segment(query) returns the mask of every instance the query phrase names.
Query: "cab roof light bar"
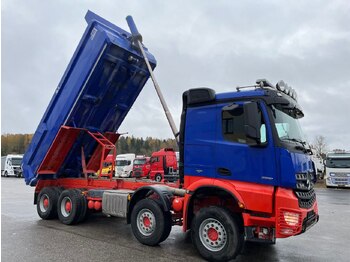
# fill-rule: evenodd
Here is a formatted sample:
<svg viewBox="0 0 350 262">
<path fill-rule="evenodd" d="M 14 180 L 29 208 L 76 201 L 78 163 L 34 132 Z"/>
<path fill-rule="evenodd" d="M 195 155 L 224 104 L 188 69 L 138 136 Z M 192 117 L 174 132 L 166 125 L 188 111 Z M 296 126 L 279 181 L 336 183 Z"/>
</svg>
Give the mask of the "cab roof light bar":
<svg viewBox="0 0 350 262">
<path fill-rule="evenodd" d="M 253 85 L 236 87 L 236 89 L 238 92 L 245 88 L 253 88 L 258 89 L 256 88 L 269 89 L 276 89 L 281 92 L 289 96 L 296 101 L 297 101 L 297 94 L 295 90 L 290 86 L 282 80 L 280 80 L 274 87 L 268 80 L 264 79 L 259 79 L 257 80 L 256 81 L 256 85 Z"/>
</svg>

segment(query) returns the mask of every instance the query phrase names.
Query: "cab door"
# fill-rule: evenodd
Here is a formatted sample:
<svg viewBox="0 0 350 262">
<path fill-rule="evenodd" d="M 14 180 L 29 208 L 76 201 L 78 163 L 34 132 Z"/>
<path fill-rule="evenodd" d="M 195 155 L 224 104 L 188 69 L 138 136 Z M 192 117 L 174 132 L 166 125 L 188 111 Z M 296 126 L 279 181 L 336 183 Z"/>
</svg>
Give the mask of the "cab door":
<svg viewBox="0 0 350 262">
<path fill-rule="evenodd" d="M 252 103 L 252 101 L 242 101 L 217 105 L 217 109 L 218 119 L 216 127 L 216 133 L 217 139 L 215 151 L 216 175 L 216 179 L 223 179 L 249 182 L 272 185 L 278 185 L 277 178 L 275 152 L 269 120 L 266 107 L 263 102 L 253 102 L 258 104 L 258 117 L 261 117 L 260 136 L 260 140 L 258 144 L 246 135 L 246 125 L 245 127 L 246 117 L 244 107 L 244 103 Z"/>
</svg>

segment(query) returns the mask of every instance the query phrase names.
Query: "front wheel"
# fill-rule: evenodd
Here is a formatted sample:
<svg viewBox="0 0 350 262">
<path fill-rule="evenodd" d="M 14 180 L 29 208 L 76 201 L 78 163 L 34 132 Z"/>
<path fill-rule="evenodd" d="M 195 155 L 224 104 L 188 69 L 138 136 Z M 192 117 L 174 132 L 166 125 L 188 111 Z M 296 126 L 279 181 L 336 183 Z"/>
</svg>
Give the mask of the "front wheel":
<svg viewBox="0 0 350 262">
<path fill-rule="evenodd" d="M 206 259 L 210 261 L 227 261 L 233 259 L 237 256 L 241 249 L 244 241 L 243 234 L 240 232 L 236 218 L 232 216 L 228 210 L 220 207 L 210 207 L 206 208 L 202 208 L 196 215 L 192 223 L 191 231 L 192 241 L 199 253 Z"/>
<path fill-rule="evenodd" d="M 140 243 L 147 245 L 152 246 L 156 245 L 163 241 L 167 238 L 169 234 L 171 229 L 171 225 L 168 220 L 172 217 L 165 213 L 157 202 L 151 199 L 143 199 L 137 203 L 132 211 L 131 216 L 131 227 L 134 235 Z"/>
<path fill-rule="evenodd" d="M 160 175 L 159 173 L 155 175 L 155 181 L 157 182 L 161 182 L 162 178 L 161 173 Z"/>
</svg>

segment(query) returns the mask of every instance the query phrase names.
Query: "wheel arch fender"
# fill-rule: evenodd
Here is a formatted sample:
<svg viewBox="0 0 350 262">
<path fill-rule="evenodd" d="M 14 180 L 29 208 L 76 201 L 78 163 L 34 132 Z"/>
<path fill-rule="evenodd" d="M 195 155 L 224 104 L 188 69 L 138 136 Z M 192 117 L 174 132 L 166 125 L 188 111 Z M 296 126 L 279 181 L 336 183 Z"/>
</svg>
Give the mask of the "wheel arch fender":
<svg viewBox="0 0 350 262">
<path fill-rule="evenodd" d="M 153 185 L 149 186 L 145 186 L 138 189 L 134 192 L 130 200 L 128 205 L 127 218 L 127 223 L 130 224 L 131 220 L 131 213 L 137 202 L 149 196 L 154 193 L 159 196 L 159 200 L 161 204 L 161 208 L 162 208 L 164 212 L 170 211 L 171 209 L 171 198 L 173 195 L 169 187 L 160 185 Z"/>
<path fill-rule="evenodd" d="M 202 190 L 219 190 L 225 192 L 233 198 L 237 203 L 242 203 L 245 207 L 244 201 L 240 194 L 232 184 L 227 182 L 214 179 L 203 179 L 192 184 L 186 189 L 191 193 L 186 195 L 189 197 L 185 197 L 184 208 L 185 206 L 183 217 L 183 230 L 185 231 L 190 228 L 192 218 L 191 209 L 195 198 L 198 192 Z"/>
</svg>

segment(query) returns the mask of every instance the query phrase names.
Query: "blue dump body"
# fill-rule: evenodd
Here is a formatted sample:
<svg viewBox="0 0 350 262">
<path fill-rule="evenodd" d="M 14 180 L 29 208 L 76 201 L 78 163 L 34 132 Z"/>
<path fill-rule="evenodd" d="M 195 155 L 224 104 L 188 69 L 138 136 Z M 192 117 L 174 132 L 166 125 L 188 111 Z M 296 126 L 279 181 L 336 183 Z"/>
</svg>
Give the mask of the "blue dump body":
<svg viewBox="0 0 350 262">
<path fill-rule="evenodd" d="M 38 170 L 61 127 L 65 126 L 86 129 L 92 132 L 99 132 L 103 134 L 107 132 L 116 132 L 150 76 L 141 54 L 134 47 L 131 40 L 131 34 L 103 19 L 92 12 L 88 11 L 85 18 L 88 24 L 87 28 L 59 84 L 23 158 L 23 170 L 26 183 L 35 186 L 38 178 L 37 174 Z M 79 136 L 64 160 L 58 171 L 54 176 L 58 177 L 64 174 L 69 177 L 79 176 L 81 172 L 81 144 L 84 144 L 85 157 L 89 158 L 97 146 L 97 142 L 85 132 Z M 155 58 L 145 49 L 153 70 L 156 65 Z"/>
</svg>

